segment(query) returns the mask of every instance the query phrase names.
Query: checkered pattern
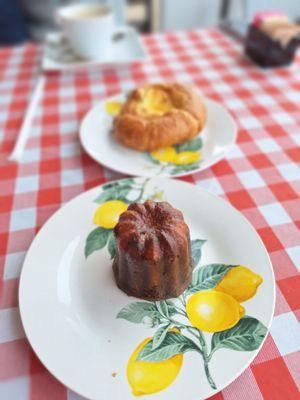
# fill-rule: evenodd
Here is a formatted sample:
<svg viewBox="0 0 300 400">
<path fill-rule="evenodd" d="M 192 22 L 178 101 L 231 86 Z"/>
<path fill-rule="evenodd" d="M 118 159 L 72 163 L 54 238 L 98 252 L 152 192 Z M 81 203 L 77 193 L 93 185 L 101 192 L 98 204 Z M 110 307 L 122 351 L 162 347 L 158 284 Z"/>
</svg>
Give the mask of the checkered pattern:
<svg viewBox="0 0 300 400">
<path fill-rule="evenodd" d="M 22 162 L 18 164 L 8 162 L 7 158 L 17 136 L 36 77 L 39 54 L 36 46 L 28 45 L 13 49 L 9 48 L 0 51 L 0 255 L 0 398 L 7 400 L 74 400 L 79 398 L 56 381 L 39 362 L 27 342 L 20 320 L 17 295 L 19 274 L 26 251 L 38 230 L 61 205 L 83 191 L 112 179 L 121 178 L 121 175 L 105 169 L 97 164 L 84 153 L 78 142 L 78 129 L 80 121 L 92 104 L 108 96 L 144 83 L 165 79 L 189 82 L 195 85 L 206 95 L 224 104 L 236 118 L 239 129 L 238 142 L 226 159 L 207 170 L 182 179 L 199 185 L 225 198 L 249 219 L 266 245 L 273 263 L 277 284 L 277 301 L 274 321 L 269 335 L 261 351 L 252 364 L 237 380 L 212 398 L 229 400 L 246 399 L 294 400 L 299 397 L 300 373 L 300 335 L 298 322 L 300 315 L 300 277 L 295 266 L 300 265 L 300 174 L 297 164 L 300 160 L 300 77 L 299 73 L 300 57 L 291 68 L 262 71 L 244 58 L 241 45 L 218 30 L 204 30 L 143 37 L 151 58 L 144 64 L 135 64 L 125 68 L 103 72 L 97 70 L 75 74 L 53 74 L 48 76 L 43 97 L 35 119 Z"/>
</svg>

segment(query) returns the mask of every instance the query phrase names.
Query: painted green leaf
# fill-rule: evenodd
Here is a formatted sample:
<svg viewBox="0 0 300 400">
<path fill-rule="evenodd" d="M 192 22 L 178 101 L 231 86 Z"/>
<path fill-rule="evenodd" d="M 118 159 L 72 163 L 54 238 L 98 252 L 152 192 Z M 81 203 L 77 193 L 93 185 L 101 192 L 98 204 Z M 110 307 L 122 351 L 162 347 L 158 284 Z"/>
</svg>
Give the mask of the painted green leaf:
<svg viewBox="0 0 300 400">
<path fill-rule="evenodd" d="M 128 178 L 121 181 L 107 183 L 107 184 L 103 185 L 103 190 L 101 194 L 94 200 L 96 203 L 101 204 L 107 201 L 112 200 L 118 200 L 116 199 L 125 200 L 126 202 L 126 197 L 132 188 L 132 183 L 133 185 L 134 181 L 132 178 Z"/>
<path fill-rule="evenodd" d="M 175 147 L 177 152 L 190 151 L 198 151 L 202 148 L 203 144 L 202 138 L 200 137 L 196 137 L 196 138 L 192 140 L 179 145 L 176 145 Z"/>
<path fill-rule="evenodd" d="M 103 185 L 102 188 L 105 191 L 109 189 L 116 188 L 118 186 L 118 182 L 117 181 L 115 182 L 109 182 Z"/>
<path fill-rule="evenodd" d="M 146 302 L 134 302 L 125 307 L 117 314 L 117 318 L 121 318 L 129 321 L 135 323 L 142 323 L 145 318 L 147 317 L 152 320 L 154 318 L 158 320 L 160 316 L 154 303 Z"/>
<path fill-rule="evenodd" d="M 168 306 L 167 302 L 163 300 L 164 301 L 156 301 L 155 303 L 158 310 L 160 314 L 164 317 L 169 318 L 169 313 Z"/>
<path fill-rule="evenodd" d="M 122 200 L 126 202 L 127 200 L 126 196 L 127 196 L 131 189 L 131 187 L 127 187 L 123 186 L 125 187 L 120 187 L 108 189 L 108 190 L 101 193 L 94 201 L 95 202 L 99 204 L 101 204 L 107 201 L 112 200 Z"/>
<path fill-rule="evenodd" d="M 170 324 L 168 324 L 160 327 L 155 333 L 152 340 L 152 348 L 153 350 L 160 346 L 160 345 L 165 338 L 165 337 L 167 333 L 170 328 Z"/>
<path fill-rule="evenodd" d="M 234 265 L 220 264 L 208 264 L 210 265 L 201 266 L 197 267 L 193 272 L 192 283 L 188 289 L 188 294 L 194 293 L 202 290 L 206 290 L 214 288 L 217 285 L 230 269 L 235 267 Z"/>
<path fill-rule="evenodd" d="M 175 175 L 181 173 L 188 172 L 199 168 L 199 162 L 196 163 L 184 165 L 179 165 L 175 167 L 171 170 L 171 175 Z"/>
<path fill-rule="evenodd" d="M 125 187 L 120 187 L 117 192 L 116 200 L 122 200 L 126 202 L 128 202 L 127 197 L 128 193 L 131 191 L 132 187 L 130 186 L 123 186 Z"/>
<path fill-rule="evenodd" d="M 184 353 L 188 351 L 198 351 L 197 347 L 193 341 L 185 336 L 174 332 L 167 332 L 164 339 L 160 345 L 160 346 L 154 349 L 152 347 L 153 343 L 152 342 L 153 340 L 150 341 L 143 347 L 138 355 L 137 360 L 144 361 L 155 362 L 159 362 L 170 358 L 178 354 Z"/>
<path fill-rule="evenodd" d="M 173 304 L 173 301 L 169 300 L 165 300 L 166 305 L 167 303 L 168 309 L 168 313 L 170 317 L 178 313 L 177 312 L 174 302 Z"/>
<path fill-rule="evenodd" d="M 107 183 L 102 186 L 103 190 L 105 190 L 118 187 L 126 186 L 130 186 L 134 183 L 134 179 L 132 178 L 126 178 L 128 179 L 119 180 L 121 181 L 109 182 Z"/>
<path fill-rule="evenodd" d="M 113 231 L 110 234 L 108 241 L 108 252 L 109 250 L 110 257 L 112 260 L 115 256 L 116 252 L 116 244 L 115 237 Z"/>
<path fill-rule="evenodd" d="M 86 258 L 94 252 L 94 251 L 102 249 L 106 244 L 110 233 L 110 230 L 104 229 L 100 227 L 97 227 L 97 228 L 92 231 L 91 231 L 86 240 L 85 249 L 85 256 Z"/>
<path fill-rule="evenodd" d="M 135 182 L 134 178 L 128 178 L 126 179 L 121 180 L 123 181 L 119 181 L 119 184 L 123 186 L 127 186 L 127 185 L 131 186 Z"/>
<path fill-rule="evenodd" d="M 115 199 L 117 195 L 117 192 L 114 187 L 113 188 L 103 191 L 94 201 L 95 203 L 100 204 L 101 204 L 107 201 Z"/>
<path fill-rule="evenodd" d="M 191 246 L 193 263 L 195 267 L 197 266 L 200 260 L 201 256 L 201 249 L 206 240 L 194 239 L 196 240 L 191 240 Z"/>
<path fill-rule="evenodd" d="M 237 325 L 227 330 L 213 334 L 211 348 L 211 352 L 214 353 L 217 349 L 222 348 L 226 348 L 238 351 L 251 351 L 255 350 L 259 347 L 267 333 L 267 329 L 261 322 L 254 318 L 249 316 L 245 316 L 239 321 Z"/>
</svg>

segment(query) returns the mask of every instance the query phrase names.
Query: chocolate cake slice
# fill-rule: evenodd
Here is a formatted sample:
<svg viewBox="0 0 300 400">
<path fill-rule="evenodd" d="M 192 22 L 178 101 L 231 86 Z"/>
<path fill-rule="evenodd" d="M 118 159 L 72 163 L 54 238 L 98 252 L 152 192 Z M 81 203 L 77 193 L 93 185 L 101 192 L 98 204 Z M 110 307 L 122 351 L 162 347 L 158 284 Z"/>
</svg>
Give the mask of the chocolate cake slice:
<svg viewBox="0 0 300 400">
<path fill-rule="evenodd" d="M 300 26 L 292 23 L 288 19 L 284 14 L 278 13 L 260 13 L 255 16 L 253 22 L 249 27 L 245 45 L 245 52 L 254 62 L 263 67 L 272 67 L 288 65 L 292 62 L 295 56 L 297 48 L 300 43 Z"/>
</svg>

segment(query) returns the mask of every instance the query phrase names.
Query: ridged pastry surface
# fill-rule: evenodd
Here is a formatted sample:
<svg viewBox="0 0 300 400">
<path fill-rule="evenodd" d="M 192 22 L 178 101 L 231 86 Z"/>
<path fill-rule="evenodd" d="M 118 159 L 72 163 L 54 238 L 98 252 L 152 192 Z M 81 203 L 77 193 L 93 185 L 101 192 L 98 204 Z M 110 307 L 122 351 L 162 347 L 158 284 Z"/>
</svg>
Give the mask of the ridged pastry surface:
<svg viewBox="0 0 300 400">
<path fill-rule="evenodd" d="M 137 297 L 152 300 L 159 300 L 177 296 L 182 293 L 191 281 L 192 266 L 189 229 L 184 221 L 182 213 L 166 202 L 156 202 L 149 200 L 142 204 L 133 204 L 128 207 L 127 211 L 122 214 L 119 221 L 114 230 L 117 244 L 117 251 L 113 267 L 117 285 L 128 294 Z"/>
</svg>

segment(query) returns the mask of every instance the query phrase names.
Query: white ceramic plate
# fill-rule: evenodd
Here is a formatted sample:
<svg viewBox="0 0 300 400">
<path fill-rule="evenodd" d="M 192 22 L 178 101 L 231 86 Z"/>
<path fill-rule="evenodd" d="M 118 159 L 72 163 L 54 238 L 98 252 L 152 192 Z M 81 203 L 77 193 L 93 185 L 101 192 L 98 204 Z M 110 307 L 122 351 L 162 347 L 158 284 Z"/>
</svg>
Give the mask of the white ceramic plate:
<svg viewBox="0 0 300 400">
<path fill-rule="evenodd" d="M 193 247 L 202 244 L 202 256 L 197 271 L 203 270 L 203 265 L 219 262 L 228 266 L 209 266 L 197 281 L 207 288 L 220 279 L 220 269 L 239 264 L 245 265 L 262 277 L 263 281 L 257 291 L 256 295 L 243 303 L 248 317 L 244 317 L 231 329 L 220 334 L 204 333 L 203 337 L 208 354 L 212 340 L 219 345 L 207 365 L 211 376 L 211 384 L 207 379 L 201 354 L 194 351 L 185 353 L 181 370 L 176 379 L 165 389 L 144 398 L 159 400 L 197 400 L 206 398 L 225 387 L 244 371 L 259 351 L 271 322 L 274 308 L 275 290 L 273 270 L 265 247 L 254 229 L 243 216 L 226 202 L 204 190 L 184 182 L 159 178 L 148 179 L 137 178 L 113 182 L 105 186 L 95 188 L 80 195 L 56 212 L 38 233 L 27 254 L 21 274 L 19 293 L 20 311 L 26 334 L 38 357 L 55 377 L 73 390 L 89 399 L 105 400 L 109 399 L 120 400 L 135 399 L 126 377 L 126 365 L 131 354 L 141 341 L 154 335 L 159 326 L 149 327 L 154 320 L 142 309 L 143 314 L 136 318 L 142 323 L 134 323 L 122 318 L 116 318 L 120 311 L 130 304 L 140 301 L 135 298 L 129 297 L 117 288 L 114 281 L 108 248 L 112 249 L 101 236 L 110 234 L 99 227 L 89 245 L 96 249 L 99 238 L 103 248 L 85 258 L 84 253 L 87 237 L 95 227 L 92 223 L 93 216 L 100 203 L 109 199 L 162 198 L 181 210 L 190 229 L 192 239 L 206 239 L 207 243 L 193 242 Z M 173 309 L 168 310 L 173 319 L 183 322 Z M 150 303 L 150 307 L 162 309 L 167 305 Z M 173 334 L 182 339 L 190 334 L 183 329 L 181 335 Z M 238 351 L 226 348 L 226 344 L 239 350 L 244 347 L 249 351 Z M 178 299 L 174 299 L 173 304 L 182 308 Z M 162 376 L 167 377 L 169 372 L 163 371 Z M 190 327 L 189 320 L 184 322 Z"/>
<path fill-rule="evenodd" d="M 131 63 L 145 61 L 147 58 L 147 54 L 140 37 L 134 29 L 130 27 L 126 27 L 126 32 L 124 29 L 124 34 L 120 35 L 120 39 L 113 42 L 110 48 L 110 53 L 106 59 L 85 59 L 76 55 L 71 48 L 67 40 L 64 36 L 62 32 L 52 32 L 46 35 L 42 60 L 42 69 L 45 71 L 75 71 L 95 67 L 105 69 L 122 67 Z"/>
<path fill-rule="evenodd" d="M 113 117 L 107 113 L 105 104 L 112 102 L 124 102 L 127 94 L 123 93 L 106 99 L 89 111 L 82 122 L 80 130 L 80 140 L 85 150 L 94 160 L 111 169 L 128 175 L 149 177 L 152 176 L 180 176 L 189 174 L 206 169 L 224 158 L 226 153 L 236 141 L 237 131 L 237 127 L 235 122 L 227 110 L 220 104 L 205 97 L 205 101 L 208 113 L 208 119 L 205 127 L 200 136 L 203 147 L 199 149 L 201 154 L 201 158 L 199 162 L 192 164 L 181 166 L 177 166 L 173 164 L 160 163 L 156 161 L 147 153 L 139 152 L 125 147 L 116 141 L 112 133 Z"/>
</svg>

